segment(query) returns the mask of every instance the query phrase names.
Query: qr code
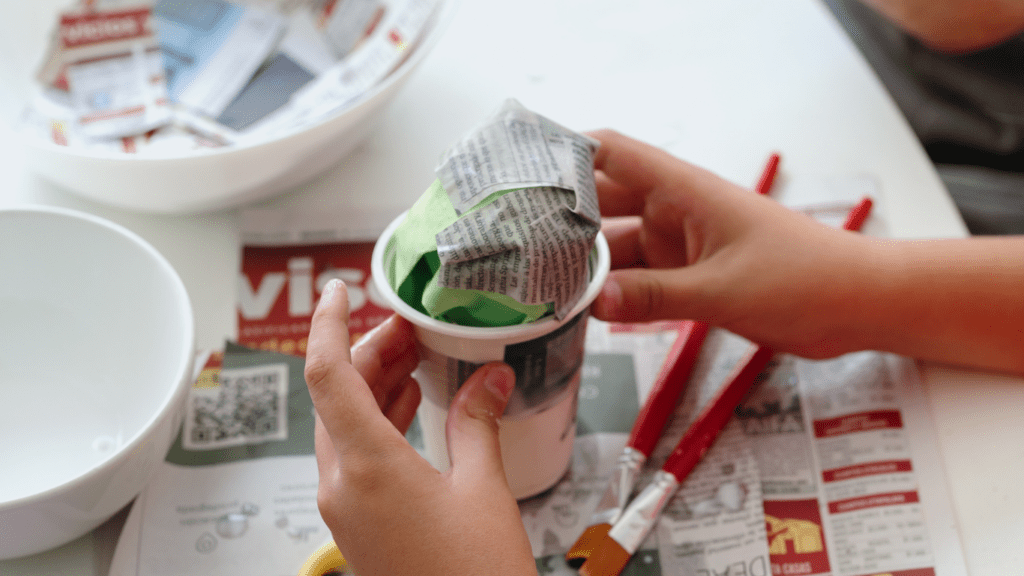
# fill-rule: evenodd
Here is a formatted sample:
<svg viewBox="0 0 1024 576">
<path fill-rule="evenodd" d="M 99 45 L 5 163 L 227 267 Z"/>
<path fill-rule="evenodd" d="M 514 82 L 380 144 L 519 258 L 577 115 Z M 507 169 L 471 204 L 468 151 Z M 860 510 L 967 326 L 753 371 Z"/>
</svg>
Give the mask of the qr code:
<svg viewBox="0 0 1024 576">
<path fill-rule="evenodd" d="M 188 399 L 183 436 L 183 447 L 190 450 L 207 450 L 287 439 L 288 365 L 279 364 L 233 369 L 220 369 L 218 379 L 200 379 L 192 389 Z"/>
</svg>

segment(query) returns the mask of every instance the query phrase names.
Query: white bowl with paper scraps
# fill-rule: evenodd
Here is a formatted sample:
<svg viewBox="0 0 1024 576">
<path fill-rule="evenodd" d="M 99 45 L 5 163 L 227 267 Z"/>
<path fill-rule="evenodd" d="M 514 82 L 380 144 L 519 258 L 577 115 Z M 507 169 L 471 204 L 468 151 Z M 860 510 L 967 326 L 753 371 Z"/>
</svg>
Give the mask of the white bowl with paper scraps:
<svg viewBox="0 0 1024 576">
<path fill-rule="evenodd" d="M 133 232 L 105 220 L 72 210 L 32 206 L 0 210 L 0 271 L 0 431 L 0 559 L 26 555 L 53 548 L 91 531 L 128 504 L 140 491 L 165 455 L 181 424 L 185 399 L 193 372 L 194 324 L 190 301 L 180 278 L 163 256 Z"/>
<path fill-rule="evenodd" d="M 131 145 L 116 140 L 109 148 L 70 146 L 62 136 L 46 137 L 48 129 L 35 129 L 32 138 L 25 138 L 29 168 L 43 178 L 89 199 L 121 208 L 152 213 L 193 213 L 230 208 L 269 197 L 307 182 L 337 163 L 368 137 L 388 104 L 437 42 L 453 13 L 455 0 L 437 0 L 417 42 L 410 43 L 400 64 L 383 78 L 334 111 L 330 105 L 322 106 L 299 122 L 287 122 L 273 129 L 262 129 L 224 145 L 217 142 L 217 122 L 207 121 L 211 137 L 199 139 L 199 143 L 186 150 L 137 137 Z M 374 34 L 388 34 L 389 29 L 375 30 Z"/>
</svg>

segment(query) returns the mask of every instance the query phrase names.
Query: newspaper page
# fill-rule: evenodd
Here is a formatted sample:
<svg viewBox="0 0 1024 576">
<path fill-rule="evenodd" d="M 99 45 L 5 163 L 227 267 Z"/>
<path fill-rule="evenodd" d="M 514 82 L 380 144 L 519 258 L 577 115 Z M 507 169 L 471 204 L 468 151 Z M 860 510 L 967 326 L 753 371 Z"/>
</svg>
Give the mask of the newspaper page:
<svg viewBox="0 0 1024 576">
<path fill-rule="evenodd" d="M 902 576 L 964 574 L 962 555 L 925 401 L 912 361 L 866 352 L 834 361 L 811 362 L 780 354 L 706 457 L 682 486 L 655 529 L 628 566 L 626 574 L 826 574 L 862 576 L 887 568 Z M 875 375 L 898 388 L 889 397 L 890 405 L 899 405 L 907 438 L 913 439 L 912 468 L 929 481 L 916 487 L 924 520 L 911 540 L 928 543 L 929 562 L 839 565 L 845 537 L 827 508 L 828 496 L 819 493 L 826 484 L 805 409 L 807 391 L 824 390 L 840 395 L 851 410 L 859 392 L 848 393 L 848 381 L 829 379 L 830 365 L 870 357 L 875 366 L 889 369 Z M 578 432 L 571 472 L 550 492 L 520 503 L 540 573 L 572 573 L 563 555 L 586 525 L 622 449 L 639 406 L 650 389 L 676 334 L 677 324 L 628 325 L 608 324 L 590 319 L 579 401 Z M 709 336 L 692 380 L 648 465 L 641 487 L 666 458 L 694 414 L 721 384 L 726 374 L 753 344 L 718 329 Z M 779 191 L 785 203 L 838 226 L 851 206 L 865 196 L 878 196 L 877 182 L 868 175 L 797 178 L 783 183 Z M 305 217 L 274 211 L 249 210 L 243 214 L 247 243 L 286 246 L 314 255 L 318 243 L 344 250 L 346 234 L 333 230 L 330 216 Z M 388 217 L 363 215 L 366 234 L 382 228 Z M 852 558 L 870 558 L 870 552 L 861 549 L 847 554 Z M 893 523 L 896 533 L 908 524 Z"/>
<path fill-rule="evenodd" d="M 187 415 L 181 432 L 152 481 L 135 501 L 115 551 L 110 576 L 217 575 L 240 573 L 276 575 L 292 575 L 312 549 L 330 537 L 316 506 L 317 471 L 313 454 L 313 407 L 302 377 L 302 358 L 229 346 L 222 356 L 213 355 L 200 372 L 187 401 Z"/>
<path fill-rule="evenodd" d="M 966 571 L 925 400 L 913 361 L 867 351 L 827 361 L 809 361 L 779 354 L 700 464 L 682 485 L 623 574 L 692 576 L 823 574 L 855 576 L 889 573 L 899 576 L 961 576 Z M 196 381 L 182 433 L 163 466 L 131 510 L 115 554 L 112 576 L 229 573 L 291 574 L 329 536 L 315 509 L 316 471 L 309 428 L 311 406 L 302 377 L 302 359 L 297 340 L 290 354 L 231 347 L 225 352 L 217 380 L 209 377 L 217 358 Z M 680 323 L 636 325 L 610 324 L 590 318 L 579 399 L 577 434 L 571 469 L 553 489 L 519 504 L 540 574 L 574 574 L 563 556 L 588 523 L 636 416 L 676 336 Z M 292 324 L 314 306 L 319 275 L 345 270 L 353 287 L 366 286 L 370 242 L 356 240 L 328 226 L 299 228 L 282 213 L 252 211 L 242 217 L 249 227 L 246 246 L 281 251 L 243 258 L 248 305 L 285 313 L 276 318 L 268 312 L 254 342 L 279 351 Z M 752 344 L 723 330 L 711 330 L 691 380 L 638 485 L 642 487 L 667 456 L 695 414 Z M 415 423 L 409 439 L 422 451 L 422 438 Z M 381 320 L 391 312 L 378 307 L 371 315 Z M 367 291 L 363 306 L 377 306 Z M 309 330 L 304 324 L 291 337 Z M 262 273 L 251 265 L 263 261 Z"/>
<path fill-rule="evenodd" d="M 966 570 L 925 397 L 913 361 L 886 354 L 864 352 L 826 361 L 811 361 L 779 354 L 702 461 L 667 506 L 656 527 L 625 568 L 623 574 L 709 576 L 726 574 L 749 576 L 821 574 L 840 576 L 962 576 Z M 590 321 L 579 408 L 578 435 L 572 470 L 554 489 L 520 504 L 540 574 L 576 574 L 564 561 L 564 554 L 588 524 L 626 439 L 634 416 L 676 334 L 672 330 L 636 331 L 636 327 Z M 729 369 L 752 344 L 723 330 L 711 331 L 686 392 L 646 468 L 648 478 L 674 446 L 698 403 L 718 388 Z M 638 398 L 624 398 L 634 388 Z"/>
<path fill-rule="evenodd" d="M 567 476 L 549 492 L 519 503 L 540 574 L 576 574 L 565 562 L 564 555 L 587 526 L 611 476 L 643 399 L 650 390 L 662 363 L 677 334 L 678 322 L 655 327 L 610 324 L 591 319 L 588 329 L 578 412 L 578 428 L 573 464 Z M 659 575 L 768 574 L 768 552 L 761 500 L 761 490 L 755 459 L 736 422 L 731 422 L 671 500 L 655 528 L 626 566 L 623 575 Z M 720 387 L 731 369 L 752 344 L 723 330 L 709 333 L 691 381 L 638 481 L 638 489 L 646 485 L 672 451 L 691 420 Z"/>
</svg>

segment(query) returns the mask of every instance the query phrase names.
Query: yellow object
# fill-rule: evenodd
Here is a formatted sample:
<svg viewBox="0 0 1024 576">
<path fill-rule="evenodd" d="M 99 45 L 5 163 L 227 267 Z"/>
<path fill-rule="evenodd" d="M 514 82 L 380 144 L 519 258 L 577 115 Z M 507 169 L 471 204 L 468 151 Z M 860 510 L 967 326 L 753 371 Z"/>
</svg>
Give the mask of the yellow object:
<svg viewBox="0 0 1024 576">
<path fill-rule="evenodd" d="M 312 554 L 308 557 L 306 561 L 300 569 L 297 576 L 324 576 L 330 574 L 347 574 L 347 563 L 334 542 L 330 541 L 319 548 Z"/>
</svg>

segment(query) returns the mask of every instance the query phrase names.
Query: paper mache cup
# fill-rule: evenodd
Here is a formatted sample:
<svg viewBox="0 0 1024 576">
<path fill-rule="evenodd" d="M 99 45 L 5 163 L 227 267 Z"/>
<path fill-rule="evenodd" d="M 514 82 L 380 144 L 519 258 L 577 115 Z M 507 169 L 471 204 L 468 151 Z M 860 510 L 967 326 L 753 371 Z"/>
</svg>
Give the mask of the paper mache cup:
<svg viewBox="0 0 1024 576">
<path fill-rule="evenodd" d="M 610 254 L 606 238 L 599 232 L 590 256 L 590 281 L 583 295 L 566 317 L 560 321 L 551 316 L 532 323 L 502 327 L 479 327 L 463 326 L 440 321 L 418 311 L 401 299 L 389 282 L 387 271 L 394 256 L 388 241 L 404 218 L 404 212 L 390 224 L 375 244 L 371 262 L 372 276 L 378 292 L 395 312 L 413 324 L 421 359 L 415 375 L 424 398 L 418 411 L 427 457 L 442 472 L 450 466 L 445 437 L 446 410 L 459 387 L 479 366 L 492 361 L 505 361 L 516 372 L 516 386 L 505 412 L 499 421 L 499 439 L 506 476 L 514 497 L 520 499 L 536 495 L 554 486 L 567 470 L 571 462 L 576 430 L 576 413 L 589 307 L 599 292 L 610 270 Z"/>
</svg>

